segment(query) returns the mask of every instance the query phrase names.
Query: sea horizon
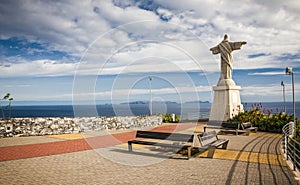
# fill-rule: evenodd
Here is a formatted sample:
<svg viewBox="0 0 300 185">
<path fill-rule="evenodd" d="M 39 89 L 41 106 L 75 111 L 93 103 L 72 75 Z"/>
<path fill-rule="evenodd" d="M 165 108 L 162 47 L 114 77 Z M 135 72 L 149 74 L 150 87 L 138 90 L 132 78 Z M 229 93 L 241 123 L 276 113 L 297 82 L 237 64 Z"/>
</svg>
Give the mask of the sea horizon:
<svg viewBox="0 0 300 185">
<path fill-rule="evenodd" d="M 126 103 L 112 104 L 100 104 L 88 105 L 80 104 L 76 105 L 68 104 L 31 104 L 12 104 L 11 109 L 11 118 L 22 118 L 29 117 L 33 118 L 42 117 L 86 117 L 109 116 L 131 116 L 150 115 L 149 103 L 145 103 L 135 104 Z M 202 118 L 209 118 L 211 104 L 210 102 L 192 103 L 184 102 L 186 103 L 168 102 L 154 102 L 152 105 L 152 113 L 155 114 L 161 113 L 166 114 L 171 114 L 173 113 L 177 115 L 183 120 L 196 120 Z M 244 108 L 245 110 L 249 110 L 252 105 L 262 104 L 262 109 L 272 110 L 272 113 L 280 112 L 284 111 L 284 102 L 243 102 Z M 286 102 L 286 113 L 291 114 L 293 113 L 293 107 L 292 102 Z M 296 116 L 300 114 L 300 102 L 296 102 Z M 8 115 L 8 110 L 5 110 L 5 114 Z"/>
</svg>

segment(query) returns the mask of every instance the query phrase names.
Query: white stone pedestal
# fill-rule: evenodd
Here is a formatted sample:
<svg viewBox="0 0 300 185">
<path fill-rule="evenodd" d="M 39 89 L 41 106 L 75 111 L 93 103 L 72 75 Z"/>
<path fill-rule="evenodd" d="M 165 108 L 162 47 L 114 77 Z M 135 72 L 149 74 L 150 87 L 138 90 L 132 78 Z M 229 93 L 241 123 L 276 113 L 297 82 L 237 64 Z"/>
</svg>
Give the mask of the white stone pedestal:
<svg viewBox="0 0 300 185">
<path fill-rule="evenodd" d="M 218 82 L 217 86 L 213 87 L 214 92 L 214 96 L 213 103 L 211 107 L 210 115 L 209 120 L 209 125 L 216 125 L 221 126 L 222 122 L 226 121 L 236 115 L 240 112 L 243 112 L 243 106 L 241 103 L 240 95 L 239 91 L 241 88 L 240 86 L 236 86 L 235 82 L 231 79 L 223 79 Z"/>
</svg>

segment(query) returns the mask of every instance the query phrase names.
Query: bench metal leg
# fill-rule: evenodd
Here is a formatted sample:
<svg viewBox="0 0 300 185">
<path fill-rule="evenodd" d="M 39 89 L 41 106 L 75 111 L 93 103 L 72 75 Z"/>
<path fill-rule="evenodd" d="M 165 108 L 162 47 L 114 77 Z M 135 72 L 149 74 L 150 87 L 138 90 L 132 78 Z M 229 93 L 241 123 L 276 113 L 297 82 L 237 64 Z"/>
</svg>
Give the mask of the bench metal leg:
<svg viewBox="0 0 300 185">
<path fill-rule="evenodd" d="M 188 154 L 187 159 L 189 160 L 191 157 L 191 151 L 193 147 L 188 147 Z"/>
<path fill-rule="evenodd" d="M 216 147 L 210 147 L 208 151 L 208 153 L 207 157 L 209 158 L 213 158 L 213 157 L 215 150 Z"/>
<path fill-rule="evenodd" d="M 128 141 L 128 148 L 129 152 L 132 152 L 132 143 L 129 143 Z"/>
<path fill-rule="evenodd" d="M 229 139 L 228 141 L 222 144 L 222 149 L 227 149 L 227 146 L 229 142 Z"/>
<path fill-rule="evenodd" d="M 250 134 L 250 130 L 247 130 L 246 135 L 247 136 L 251 135 Z"/>
</svg>

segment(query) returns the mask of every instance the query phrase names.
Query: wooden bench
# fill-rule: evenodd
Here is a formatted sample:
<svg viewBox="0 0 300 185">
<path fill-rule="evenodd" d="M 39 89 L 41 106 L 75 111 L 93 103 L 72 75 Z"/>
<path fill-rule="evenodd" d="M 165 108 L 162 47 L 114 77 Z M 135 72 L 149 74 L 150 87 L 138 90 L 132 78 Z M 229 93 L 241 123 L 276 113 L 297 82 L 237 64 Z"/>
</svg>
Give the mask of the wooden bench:
<svg viewBox="0 0 300 185">
<path fill-rule="evenodd" d="M 186 134 L 172 133 L 156 132 L 148 131 L 144 131 L 138 130 L 136 133 L 136 138 L 140 138 L 128 141 L 128 148 L 129 152 L 132 152 L 132 144 L 151 145 L 153 145 L 163 147 L 181 149 L 186 149 L 188 150 L 188 154 L 187 158 L 188 160 L 191 156 L 191 151 L 193 147 L 192 146 L 194 135 Z M 164 143 L 160 140 L 173 141 L 178 142 L 176 143 Z M 143 140 L 138 140 L 141 139 L 152 139 L 151 141 Z"/>
<path fill-rule="evenodd" d="M 224 122 L 221 126 L 212 125 L 208 125 L 204 126 L 204 132 L 208 131 L 207 130 L 207 128 L 213 129 L 217 129 L 221 131 L 219 132 L 225 133 L 236 134 L 234 135 L 244 134 L 249 135 L 247 130 L 241 130 L 240 124 L 229 124 Z"/>
<path fill-rule="evenodd" d="M 243 130 L 247 130 L 257 132 L 258 128 L 259 127 L 253 127 L 251 123 L 249 122 L 245 122 L 247 123 L 242 123 L 241 126 Z"/>
<path fill-rule="evenodd" d="M 227 149 L 227 147 L 229 140 L 227 139 L 218 139 L 217 134 L 215 131 L 213 131 L 209 132 L 203 133 L 202 137 L 201 135 L 198 136 L 200 141 L 201 147 L 199 147 L 199 151 L 204 151 L 208 150 L 208 154 L 207 157 L 212 158 L 214 154 L 216 148 L 220 147 L 220 145 L 222 149 Z"/>
<path fill-rule="evenodd" d="M 224 122 L 223 124 L 222 122 L 222 127 L 223 127 L 220 131 L 224 133 L 229 133 L 237 135 L 241 134 L 245 135 L 249 135 L 249 131 L 247 130 L 242 130 L 242 128 L 240 124 L 235 124 Z"/>
</svg>

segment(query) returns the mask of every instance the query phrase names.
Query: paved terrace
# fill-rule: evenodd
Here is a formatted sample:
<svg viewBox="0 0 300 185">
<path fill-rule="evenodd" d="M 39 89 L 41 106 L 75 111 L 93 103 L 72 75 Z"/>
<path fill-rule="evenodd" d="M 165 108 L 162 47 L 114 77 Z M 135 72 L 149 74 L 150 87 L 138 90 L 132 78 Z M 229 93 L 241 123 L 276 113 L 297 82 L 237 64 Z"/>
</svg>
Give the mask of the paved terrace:
<svg viewBox="0 0 300 185">
<path fill-rule="evenodd" d="M 0 139 L 0 170 L 1 177 L 0 184 L 273 184 L 277 185 L 288 184 L 297 184 L 293 174 L 287 166 L 280 152 L 280 134 L 260 133 L 254 133 L 249 136 L 222 135 L 220 138 L 229 138 L 228 150 L 217 150 L 213 159 L 204 158 L 205 154 L 201 154 L 189 160 L 185 160 L 179 155 L 173 155 L 170 151 L 158 149 L 154 146 L 133 145 L 134 153 L 127 152 L 127 146 L 126 142 L 134 137 L 135 133 L 132 129 L 127 131 L 115 132 L 108 135 L 105 133 L 100 133 L 96 135 L 91 135 L 91 133 L 50 136 L 24 137 L 22 138 L 4 138 Z M 165 124 L 165 125 L 148 129 L 164 132 L 168 132 L 191 133 L 195 131 L 202 131 L 202 126 L 195 124 Z"/>
</svg>

